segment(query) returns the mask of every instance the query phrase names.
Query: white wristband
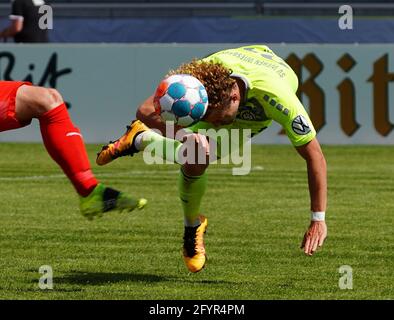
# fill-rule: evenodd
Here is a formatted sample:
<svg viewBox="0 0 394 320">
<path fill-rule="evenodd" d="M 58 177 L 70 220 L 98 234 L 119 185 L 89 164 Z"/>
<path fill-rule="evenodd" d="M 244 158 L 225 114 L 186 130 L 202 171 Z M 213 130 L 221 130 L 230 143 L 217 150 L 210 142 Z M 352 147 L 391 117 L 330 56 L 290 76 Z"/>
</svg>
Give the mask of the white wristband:
<svg viewBox="0 0 394 320">
<path fill-rule="evenodd" d="M 311 221 L 325 221 L 325 212 L 312 212 L 311 215 Z"/>
</svg>

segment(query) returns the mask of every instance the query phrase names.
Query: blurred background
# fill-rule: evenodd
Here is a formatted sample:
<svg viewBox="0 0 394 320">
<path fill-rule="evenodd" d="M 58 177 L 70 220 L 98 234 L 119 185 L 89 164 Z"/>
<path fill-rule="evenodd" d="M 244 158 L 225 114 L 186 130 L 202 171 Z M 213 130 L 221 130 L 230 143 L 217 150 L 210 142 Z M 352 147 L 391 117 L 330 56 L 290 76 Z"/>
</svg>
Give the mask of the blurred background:
<svg viewBox="0 0 394 320">
<path fill-rule="evenodd" d="M 214 1 L 202 0 L 183 1 L 179 0 L 160 1 L 148 0 L 49 0 L 45 3 L 52 5 L 56 27 L 50 33 L 51 42 L 145 42 L 166 43 L 170 42 L 201 43 L 277 42 L 298 43 L 339 43 L 360 42 L 365 43 L 392 42 L 394 37 L 393 26 L 394 2 L 389 0 L 370 1 L 366 0 L 346 1 L 331 0 L 311 1 L 289 0 L 218 0 Z M 353 31 L 349 33 L 338 33 L 338 8 L 343 4 L 351 5 L 356 19 Z M 0 0 L 0 25 L 4 26 L 10 13 L 10 0 Z"/>
<path fill-rule="evenodd" d="M 53 28 L 48 30 L 49 44 L 15 44 L 10 36 L 5 43 L 0 43 L 0 80 L 28 80 L 38 85 L 56 87 L 69 103 L 71 115 L 82 129 L 88 142 L 102 142 L 119 134 L 119 124 L 124 124 L 135 117 L 135 110 L 142 101 L 153 92 L 161 79 L 169 69 L 197 57 L 202 57 L 217 50 L 255 43 L 268 45 L 288 62 L 298 75 L 300 84 L 298 95 L 310 114 L 323 144 L 393 144 L 392 134 L 394 114 L 393 106 L 394 56 L 394 2 L 386 0 L 372 1 L 362 0 L 342 2 L 337 0 L 305 1 L 293 0 L 184 1 L 118 0 L 114 2 L 102 0 L 47 0 L 53 11 Z M 27 128 L 15 133 L 1 133 L 0 140 L 13 141 L 41 141 L 37 128 Z M 258 143 L 289 143 L 280 128 L 274 126 L 254 140 Z M 10 25 L 11 4 L 9 0 L 0 0 L 0 30 Z M 33 2 L 40 5 L 44 0 L 14 0 Z"/>
</svg>

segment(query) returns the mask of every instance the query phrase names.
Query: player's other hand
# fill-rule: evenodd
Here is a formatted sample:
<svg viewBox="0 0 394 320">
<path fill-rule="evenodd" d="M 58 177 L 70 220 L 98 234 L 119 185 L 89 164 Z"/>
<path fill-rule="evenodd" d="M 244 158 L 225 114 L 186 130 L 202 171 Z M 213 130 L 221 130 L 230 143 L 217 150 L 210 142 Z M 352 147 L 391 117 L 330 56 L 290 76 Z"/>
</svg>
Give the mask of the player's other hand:
<svg viewBox="0 0 394 320">
<path fill-rule="evenodd" d="M 301 249 L 303 249 L 305 254 L 311 256 L 316 252 L 317 248 L 322 247 L 323 243 L 327 236 L 327 227 L 325 221 L 311 221 L 311 223 L 308 229 L 305 234 L 301 245 Z"/>
<path fill-rule="evenodd" d="M 185 134 L 182 140 L 183 144 L 192 143 L 195 147 L 196 155 L 200 154 L 198 153 L 199 151 L 202 155 L 206 154 L 205 155 L 209 156 L 210 151 L 210 147 L 209 142 L 207 137 L 201 134 L 197 133 L 189 133 Z"/>
</svg>

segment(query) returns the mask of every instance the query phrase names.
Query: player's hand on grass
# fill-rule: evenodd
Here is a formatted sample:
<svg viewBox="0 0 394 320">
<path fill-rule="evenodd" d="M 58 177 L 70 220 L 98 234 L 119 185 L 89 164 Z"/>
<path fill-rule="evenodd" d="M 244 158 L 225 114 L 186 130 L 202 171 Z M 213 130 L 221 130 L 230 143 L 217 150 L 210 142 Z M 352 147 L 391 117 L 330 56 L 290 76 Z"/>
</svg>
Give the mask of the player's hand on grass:
<svg viewBox="0 0 394 320">
<path fill-rule="evenodd" d="M 327 227 L 325 221 L 311 221 L 311 223 L 308 229 L 305 234 L 301 245 L 301 249 L 303 249 L 305 254 L 311 256 L 315 253 L 317 249 L 323 245 L 323 243 L 327 236 Z"/>
</svg>

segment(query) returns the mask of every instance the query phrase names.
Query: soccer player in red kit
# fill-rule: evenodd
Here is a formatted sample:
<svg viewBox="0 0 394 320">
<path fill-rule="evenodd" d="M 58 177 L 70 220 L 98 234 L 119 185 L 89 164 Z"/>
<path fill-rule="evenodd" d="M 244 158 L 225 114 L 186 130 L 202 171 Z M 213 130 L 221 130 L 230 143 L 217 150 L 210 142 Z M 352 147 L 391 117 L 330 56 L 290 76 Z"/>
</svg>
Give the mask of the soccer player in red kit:
<svg viewBox="0 0 394 320">
<path fill-rule="evenodd" d="M 119 191 L 109 188 L 98 182 L 92 172 L 81 133 L 78 128 L 73 125 L 62 97 L 57 90 L 48 88 L 34 86 L 29 82 L 9 81 L 0 81 L 0 132 L 20 128 L 30 124 L 33 117 L 38 119 L 44 144 L 50 156 L 61 168 L 73 185 L 80 197 L 80 206 L 81 212 L 86 218 L 91 219 L 96 216 L 100 216 L 105 212 L 115 210 L 124 211 L 131 211 L 136 208 L 141 209 L 146 205 L 146 199 L 135 199 Z"/>
</svg>

